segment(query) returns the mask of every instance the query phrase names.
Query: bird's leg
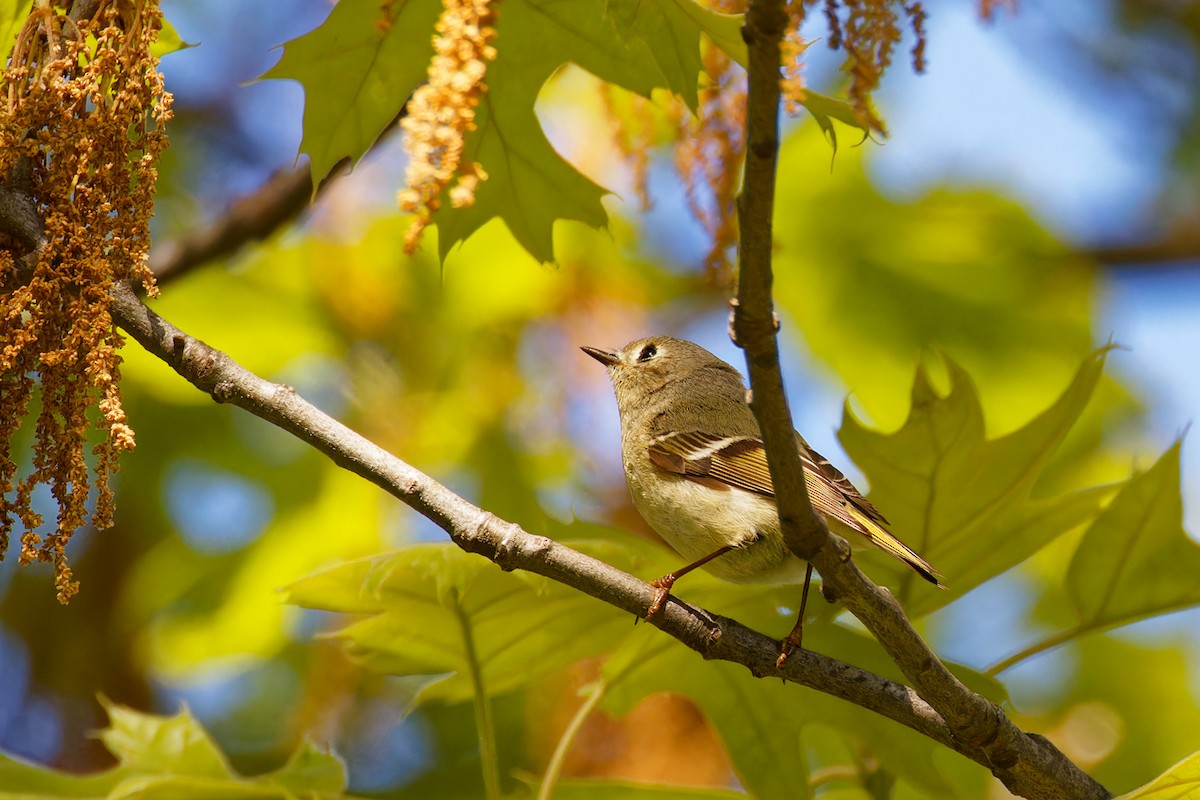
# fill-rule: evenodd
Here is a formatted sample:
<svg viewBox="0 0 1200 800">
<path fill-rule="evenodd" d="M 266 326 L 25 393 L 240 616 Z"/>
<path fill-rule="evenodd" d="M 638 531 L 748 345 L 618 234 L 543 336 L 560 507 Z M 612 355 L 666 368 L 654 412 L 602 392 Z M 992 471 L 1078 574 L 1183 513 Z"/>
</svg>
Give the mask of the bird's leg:
<svg viewBox="0 0 1200 800">
<path fill-rule="evenodd" d="M 802 639 L 806 605 L 810 586 L 813 568 L 810 562 L 807 566 L 801 603 L 796 623 L 791 631 L 781 645 L 781 651 L 776 663 L 777 669 L 782 668 L 791 654 L 798 649 L 802 649 Z"/>
<path fill-rule="evenodd" d="M 737 549 L 735 545 L 727 545 L 700 559 L 673 572 L 651 581 L 650 585 L 657 590 L 655 598 L 649 607 L 645 619 L 651 619 L 660 612 L 672 587 L 677 580 L 692 571 L 708 563 L 731 550 Z"/>
</svg>

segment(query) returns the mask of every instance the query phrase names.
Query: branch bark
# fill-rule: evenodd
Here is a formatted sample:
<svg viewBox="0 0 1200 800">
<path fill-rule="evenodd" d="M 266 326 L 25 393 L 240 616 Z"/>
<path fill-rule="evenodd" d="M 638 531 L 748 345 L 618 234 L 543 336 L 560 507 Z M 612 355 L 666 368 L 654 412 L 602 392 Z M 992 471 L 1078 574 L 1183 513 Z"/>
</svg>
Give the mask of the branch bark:
<svg viewBox="0 0 1200 800">
<path fill-rule="evenodd" d="M 785 538 L 795 555 L 811 562 L 821 575 L 825 597 L 841 599 L 848 610 L 875 636 L 919 693 L 949 726 L 955 740 L 966 744 L 1010 791 L 1029 798 L 1108 798 L 1112 795 L 1044 738 L 1021 731 L 997 705 L 971 691 L 954 677 L 917 633 L 892 594 L 869 580 L 850 559 L 847 543 L 832 535 L 812 508 L 804 482 L 780 370 L 772 295 L 773 204 L 779 133 L 781 41 L 787 20 L 784 0 L 751 0 L 742 33 L 749 47 L 746 166 L 742 192 L 738 203 L 740 235 L 738 296 L 730 326 L 736 343 L 746 351 L 752 394 L 751 405 L 762 430 Z"/>
</svg>

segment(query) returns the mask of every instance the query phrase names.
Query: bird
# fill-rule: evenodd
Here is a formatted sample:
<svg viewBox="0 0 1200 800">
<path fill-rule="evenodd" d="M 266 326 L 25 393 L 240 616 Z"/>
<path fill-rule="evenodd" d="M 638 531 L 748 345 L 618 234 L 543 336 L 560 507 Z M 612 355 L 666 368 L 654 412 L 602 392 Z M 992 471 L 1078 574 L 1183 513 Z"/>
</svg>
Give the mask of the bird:
<svg viewBox="0 0 1200 800">
<path fill-rule="evenodd" d="M 780 658 L 801 645 L 804 609 L 812 567 L 793 555 L 781 534 L 774 489 L 759 426 L 749 404 L 741 372 L 698 344 L 662 335 L 635 340 L 616 350 L 585 346 L 581 350 L 606 367 L 615 393 L 621 425 L 622 462 L 633 504 L 648 525 L 689 562 L 686 566 L 651 582 L 657 592 L 646 614 L 647 620 L 659 613 L 676 580 L 698 567 L 732 583 L 805 583 L 797 626 L 786 640 Z M 811 504 L 833 530 L 855 545 L 873 545 L 894 556 L 931 584 L 945 589 L 938 570 L 888 530 L 888 521 L 839 470 L 795 432 L 795 439 Z"/>
</svg>

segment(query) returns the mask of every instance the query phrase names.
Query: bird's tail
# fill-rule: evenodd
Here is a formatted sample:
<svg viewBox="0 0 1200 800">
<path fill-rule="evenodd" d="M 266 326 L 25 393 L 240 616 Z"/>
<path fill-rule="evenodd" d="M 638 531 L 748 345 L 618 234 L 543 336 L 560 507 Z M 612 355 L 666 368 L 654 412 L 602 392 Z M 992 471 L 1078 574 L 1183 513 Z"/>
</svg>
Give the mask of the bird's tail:
<svg viewBox="0 0 1200 800">
<path fill-rule="evenodd" d="M 904 563 L 924 579 L 942 589 L 948 588 L 941 580 L 942 575 L 923 558 L 892 534 L 880 524 L 857 509 L 851 503 L 846 509 L 856 522 L 858 530 L 866 536 L 872 544 L 890 554 Z"/>
</svg>

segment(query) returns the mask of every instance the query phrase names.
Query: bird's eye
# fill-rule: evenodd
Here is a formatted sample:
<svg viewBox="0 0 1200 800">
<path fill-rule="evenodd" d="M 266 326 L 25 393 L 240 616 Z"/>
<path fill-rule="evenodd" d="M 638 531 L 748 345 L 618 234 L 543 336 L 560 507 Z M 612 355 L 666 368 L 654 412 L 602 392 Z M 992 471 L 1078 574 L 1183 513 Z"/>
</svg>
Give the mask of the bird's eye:
<svg viewBox="0 0 1200 800">
<path fill-rule="evenodd" d="M 645 362 L 657 355 L 657 350 L 656 346 L 652 344 L 648 344 L 643 347 L 636 358 L 640 362 Z"/>
</svg>

